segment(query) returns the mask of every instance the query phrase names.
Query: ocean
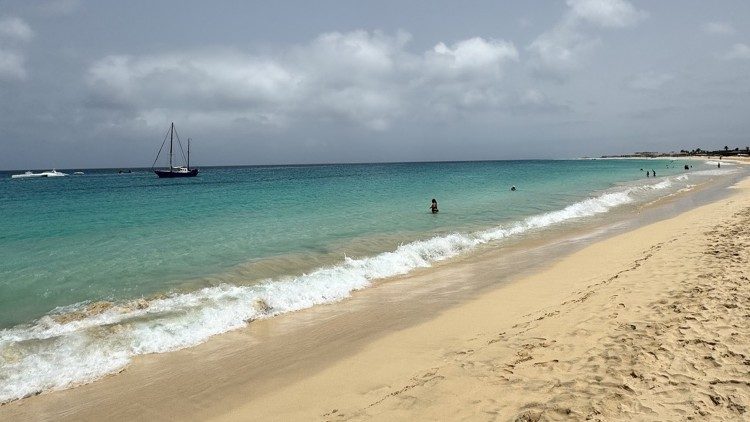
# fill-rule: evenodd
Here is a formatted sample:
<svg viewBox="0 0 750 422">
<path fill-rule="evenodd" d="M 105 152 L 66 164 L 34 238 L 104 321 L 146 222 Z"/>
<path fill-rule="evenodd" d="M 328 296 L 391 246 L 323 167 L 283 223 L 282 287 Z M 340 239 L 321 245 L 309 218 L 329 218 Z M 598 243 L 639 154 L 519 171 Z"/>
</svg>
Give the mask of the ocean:
<svg viewBox="0 0 750 422">
<path fill-rule="evenodd" d="M 357 289 L 482 248 L 498 248 L 528 235 L 569 228 L 621 213 L 739 170 L 738 166 L 693 160 L 626 160 L 508 161 L 224 167 L 204 167 L 197 178 L 159 179 L 147 168 L 119 175 L 115 170 L 83 170 L 85 175 L 42 179 L 10 179 L 11 172 L 0 173 L 0 403 L 93 380 L 122 369 L 136 355 L 172 351 L 204 342 L 211 336 L 245 326 L 255 320 L 345 299 Z M 440 212 L 434 215 L 428 210 L 432 197 L 438 201 Z M 653 168 L 659 177 L 645 178 L 645 171 Z"/>
</svg>

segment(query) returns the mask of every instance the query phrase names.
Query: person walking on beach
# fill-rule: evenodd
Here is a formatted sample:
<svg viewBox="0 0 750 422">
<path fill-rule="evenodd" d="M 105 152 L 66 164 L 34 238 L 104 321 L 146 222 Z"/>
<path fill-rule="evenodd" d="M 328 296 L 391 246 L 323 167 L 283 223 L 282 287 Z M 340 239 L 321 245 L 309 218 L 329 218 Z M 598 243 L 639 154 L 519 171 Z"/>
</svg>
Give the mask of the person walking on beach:
<svg viewBox="0 0 750 422">
<path fill-rule="evenodd" d="M 434 214 L 439 212 L 438 207 L 438 205 L 436 199 L 433 198 L 431 203 L 430 207 L 429 207 L 432 213 Z"/>
</svg>

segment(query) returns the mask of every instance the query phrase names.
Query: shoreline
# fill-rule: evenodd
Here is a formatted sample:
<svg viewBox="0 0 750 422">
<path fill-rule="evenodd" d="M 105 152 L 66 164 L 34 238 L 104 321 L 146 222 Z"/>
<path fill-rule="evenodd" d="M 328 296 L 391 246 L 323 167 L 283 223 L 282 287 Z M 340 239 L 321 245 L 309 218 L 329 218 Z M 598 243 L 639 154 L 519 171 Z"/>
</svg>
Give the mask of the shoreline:
<svg viewBox="0 0 750 422">
<path fill-rule="evenodd" d="M 748 251 L 741 249 L 750 238 L 750 180 L 743 180 L 734 196 L 591 245 L 533 275 L 507 284 L 474 300 L 449 310 L 420 325 L 393 334 L 369 344 L 366 349 L 312 377 L 302 379 L 269 396 L 226 411 L 214 420 L 235 420 L 244 418 L 349 420 L 442 419 L 454 420 L 482 416 L 502 419 L 538 420 L 543 417 L 582 419 L 641 418 L 656 420 L 710 417 L 741 419 L 750 404 L 748 305 Z M 608 262 L 607 268 L 588 264 L 593 258 Z"/>
<path fill-rule="evenodd" d="M 308 322 L 309 327 L 317 327 L 311 322 L 327 318 L 334 322 L 347 317 L 347 312 L 361 308 L 361 293 L 343 303 L 322 306 L 318 309 L 306 310 L 276 319 L 255 322 L 245 329 L 221 335 L 202 345 L 165 355 L 150 355 L 137 358 L 123 373 L 84 386 L 25 399 L 0 407 L 0 417 L 8 410 L 11 416 L 32 419 L 59 419 L 61 414 L 74 418 L 81 415 L 95 418 L 112 417 L 116 419 L 138 416 L 203 418 L 214 415 L 223 407 L 251 407 L 257 404 L 245 404 L 248 392 L 264 397 L 284 395 L 289 389 L 328 373 L 355 356 L 360 357 L 375 345 L 390 337 L 415 330 L 413 337 L 420 338 L 419 329 L 423 324 L 433 325 L 447 314 L 454 313 L 488 297 L 537 277 L 539 267 L 512 276 L 513 281 L 481 291 L 476 298 L 461 297 L 456 303 L 422 321 L 413 317 L 409 324 L 387 327 L 376 338 L 368 338 L 367 333 L 359 334 L 350 326 L 338 331 L 317 325 L 318 333 L 328 337 L 313 346 L 320 348 L 313 363 L 294 356 L 295 352 L 305 351 L 309 343 L 292 341 L 292 347 L 284 342 L 284 337 L 296 334 L 290 327 Z M 484 277 L 478 273 L 498 268 L 498 260 L 491 251 L 484 251 L 478 259 L 468 258 L 404 276 L 378 285 L 369 290 L 392 291 L 408 281 L 411 288 L 420 288 L 420 282 L 426 283 L 435 279 Z M 146 391 L 133 393 L 129 388 L 142 383 L 164 386 L 164 378 L 177 382 L 177 390 L 191 382 L 185 375 L 173 376 L 174 369 L 186 365 L 185 360 L 194 365 L 201 365 L 207 361 L 212 364 L 202 373 L 215 375 L 214 379 L 203 380 L 197 389 L 205 393 L 189 397 L 196 405 L 176 411 L 170 402 L 186 402 L 185 397 L 169 392 L 146 401 L 151 404 L 135 409 L 128 406 Z M 234 348 L 241 343 L 258 346 L 257 337 L 265 332 L 274 331 L 282 339 L 277 346 L 277 367 L 265 371 L 251 368 L 255 362 L 242 350 L 223 351 Z M 96 404 L 104 400 L 108 405 L 106 412 L 73 405 L 60 413 L 54 408 L 68 401 L 86 401 L 92 399 Z M 363 314 L 357 316 L 363 323 L 377 316 L 365 308 Z M 607 239 L 584 247 L 584 251 L 611 240 Z M 550 264 L 557 267 L 569 260 L 572 256 L 564 256 L 560 262 Z M 280 414 L 268 413 L 265 417 L 283 419 Z M 296 415 L 305 419 L 314 418 L 315 414 Z M 542 273 L 548 270 L 548 263 L 542 266 Z M 232 368 L 240 365 L 239 375 Z M 401 317 L 409 319 L 408 310 Z M 236 382 L 241 374 L 247 378 Z M 421 350 L 426 346 L 422 344 L 415 349 Z M 197 390 L 192 386 L 185 391 Z M 629 232 L 614 237 L 626 236 Z M 170 408 L 173 413 L 163 411 Z M 399 305 L 409 302 L 405 299 Z"/>
<path fill-rule="evenodd" d="M 595 157 L 586 157 L 582 159 L 603 160 L 617 160 L 621 159 L 646 160 L 694 160 L 701 161 L 721 159 L 722 162 L 734 162 L 742 164 L 746 164 L 750 163 L 750 156 L 744 155 L 739 156 L 729 155 L 726 156 L 722 155 L 689 155 L 685 156 L 677 155 L 666 155 L 662 156 L 617 156 Z"/>
</svg>

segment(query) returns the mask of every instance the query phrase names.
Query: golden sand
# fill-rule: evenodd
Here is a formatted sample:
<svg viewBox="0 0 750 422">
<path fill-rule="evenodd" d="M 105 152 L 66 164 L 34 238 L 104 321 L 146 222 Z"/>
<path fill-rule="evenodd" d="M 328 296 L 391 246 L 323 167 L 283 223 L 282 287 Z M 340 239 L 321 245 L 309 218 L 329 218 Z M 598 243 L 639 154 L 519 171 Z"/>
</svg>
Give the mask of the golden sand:
<svg viewBox="0 0 750 422">
<path fill-rule="evenodd" d="M 219 420 L 234 420 L 257 416 L 270 419 L 325 420 L 610 420 L 614 419 L 657 420 L 713 419 L 738 420 L 750 418 L 750 238 L 750 183 L 744 182 L 734 197 L 593 245 L 563 260 L 548 270 L 512 284 L 445 313 L 428 322 L 373 342 L 364 350 L 313 376 L 299 381 L 260 400 L 252 400 L 237 409 L 227 409 Z"/>
</svg>

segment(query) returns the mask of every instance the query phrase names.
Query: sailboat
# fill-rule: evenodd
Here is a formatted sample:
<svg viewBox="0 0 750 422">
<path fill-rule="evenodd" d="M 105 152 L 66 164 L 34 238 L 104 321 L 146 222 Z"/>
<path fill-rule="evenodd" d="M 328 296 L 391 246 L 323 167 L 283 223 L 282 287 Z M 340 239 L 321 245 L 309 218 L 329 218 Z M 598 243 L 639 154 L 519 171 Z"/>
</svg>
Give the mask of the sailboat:
<svg viewBox="0 0 750 422">
<path fill-rule="evenodd" d="M 160 178 L 191 177 L 198 175 L 198 168 L 190 169 L 189 165 L 190 155 L 190 139 L 188 139 L 188 148 L 186 162 L 186 166 L 174 166 L 173 162 L 174 140 L 176 139 L 181 152 L 184 154 L 180 140 L 175 129 L 174 123 L 172 122 L 168 133 L 169 139 L 169 165 L 168 169 L 153 169 L 154 173 Z M 165 145 L 167 136 L 165 134 L 165 138 L 154 162 L 152 169 L 158 159 L 161 152 Z"/>
</svg>

